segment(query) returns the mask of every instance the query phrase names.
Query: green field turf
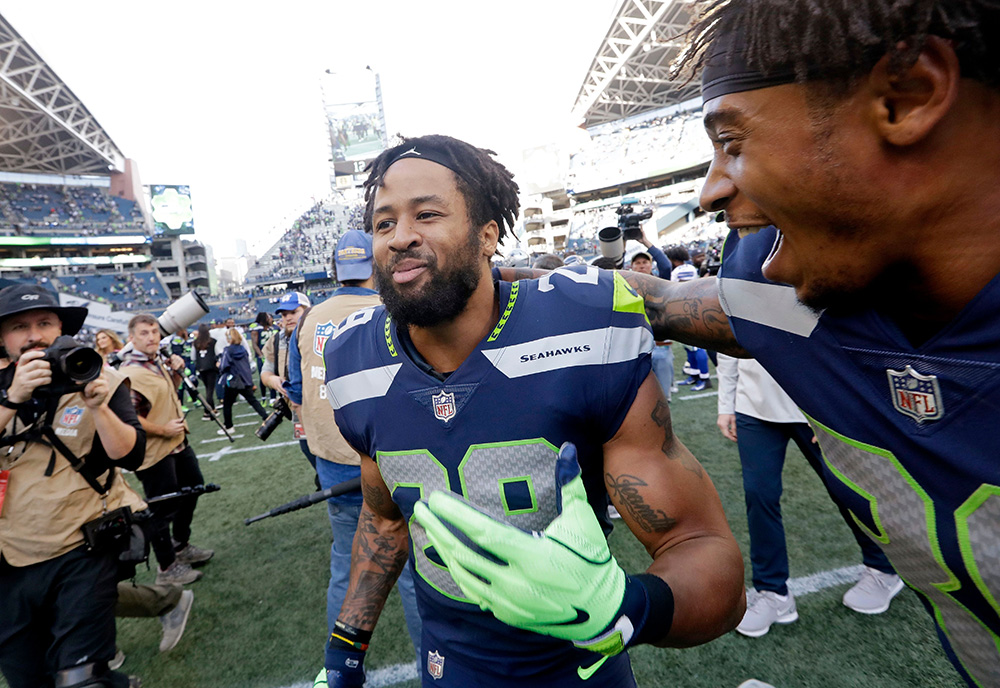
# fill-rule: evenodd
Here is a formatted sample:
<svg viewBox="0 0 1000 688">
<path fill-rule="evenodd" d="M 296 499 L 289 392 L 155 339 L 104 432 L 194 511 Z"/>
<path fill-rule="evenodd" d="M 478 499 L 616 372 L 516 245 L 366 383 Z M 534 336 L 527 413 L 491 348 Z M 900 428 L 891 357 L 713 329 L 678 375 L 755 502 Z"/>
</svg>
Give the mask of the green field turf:
<svg viewBox="0 0 1000 688">
<path fill-rule="evenodd" d="M 205 480 L 222 485 L 222 491 L 201 497 L 196 515 L 194 543 L 215 549 L 216 557 L 203 568 L 204 578 L 188 587 L 195 592 L 193 612 L 181 643 L 166 655 L 157 651 L 162 629 L 156 619 L 120 619 L 118 643 L 127 656 L 123 670 L 142 676 L 146 688 L 280 688 L 311 683 L 322 662 L 330 537 L 326 511 L 322 505 L 245 527 L 244 519 L 314 490 L 311 469 L 296 445 L 274 446 L 291 441 L 291 426 L 286 422 L 273 434 L 265 449 L 214 455 L 229 443 L 214 441 L 216 427 L 191 412 L 192 443 L 201 459 Z M 928 616 L 912 592 L 904 589 L 886 614 L 869 617 L 851 612 L 839 602 L 847 583 L 798 598 L 799 622 L 776 626 L 763 638 L 749 639 L 733 633 L 700 648 L 678 650 L 641 647 L 631 651 L 635 673 L 641 687 L 733 688 L 750 677 L 765 680 L 781 688 L 856 686 L 886 688 L 925 686 L 945 688 L 962 686 L 941 651 Z M 791 451 L 786 465 L 784 511 L 793 578 L 860 563 L 857 546 L 816 477 L 796 449 Z M 712 394 L 691 399 L 682 390 L 672 405 L 676 433 L 702 462 L 715 483 L 746 561 L 748 541 L 739 464 L 735 445 L 722 438 L 715 426 L 716 400 Z M 413 660 L 397 594 L 393 593 L 379 624 L 366 662 L 369 672 Z M 641 571 L 649 563 L 646 553 L 624 528 L 619 526 L 611 537 L 612 548 L 627 571 Z M 264 446 L 253 434 L 258 418 L 236 418 L 238 434 L 246 435 L 230 447 L 235 450 Z M 153 581 L 153 571 L 141 571 L 138 582 Z M 413 688 L 419 684 L 415 680 L 394 684 L 400 688 Z M 251 412 L 243 402 L 234 411 L 241 415 Z"/>
</svg>

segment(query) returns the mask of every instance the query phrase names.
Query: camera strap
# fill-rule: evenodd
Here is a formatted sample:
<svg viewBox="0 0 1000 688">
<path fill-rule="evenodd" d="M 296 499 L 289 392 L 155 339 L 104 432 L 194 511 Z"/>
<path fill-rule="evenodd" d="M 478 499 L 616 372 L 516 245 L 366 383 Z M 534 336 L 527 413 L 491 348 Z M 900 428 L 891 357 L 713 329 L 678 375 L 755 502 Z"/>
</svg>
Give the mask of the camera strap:
<svg viewBox="0 0 1000 688">
<path fill-rule="evenodd" d="M 108 470 L 108 477 L 103 486 L 97 479 L 97 476 L 93 475 L 85 462 L 75 455 L 55 433 L 52 423 L 58 408 L 58 397 L 50 400 L 45 411 L 43 424 L 39 426 L 41 416 L 19 433 L 15 433 L 8 437 L 0 437 L 0 447 L 13 445 L 22 442 L 26 444 L 37 442 L 52 449 L 49 462 L 44 474 L 49 478 L 54 472 L 57 452 L 63 455 L 74 469 L 98 494 L 103 496 L 108 493 L 113 483 L 116 473 L 111 466 Z"/>
</svg>

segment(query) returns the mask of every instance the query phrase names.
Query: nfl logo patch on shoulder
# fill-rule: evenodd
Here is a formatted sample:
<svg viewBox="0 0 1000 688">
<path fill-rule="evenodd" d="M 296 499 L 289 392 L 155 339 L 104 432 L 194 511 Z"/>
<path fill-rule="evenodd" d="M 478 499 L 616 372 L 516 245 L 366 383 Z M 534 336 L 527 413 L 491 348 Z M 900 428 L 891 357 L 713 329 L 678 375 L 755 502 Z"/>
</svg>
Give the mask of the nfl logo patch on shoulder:
<svg viewBox="0 0 1000 688">
<path fill-rule="evenodd" d="M 445 659 L 444 657 L 435 651 L 428 651 L 427 667 L 428 673 L 436 680 L 442 678 Z"/>
<path fill-rule="evenodd" d="M 442 390 L 441 393 L 432 396 L 432 401 L 435 417 L 447 423 L 456 413 L 455 393 L 446 392 Z"/>
<path fill-rule="evenodd" d="M 939 419 L 943 417 L 943 402 L 937 375 L 923 375 L 915 371 L 911 366 L 907 365 L 903 371 L 886 370 L 893 404 L 896 410 L 912 418 L 918 423 Z"/>
<path fill-rule="evenodd" d="M 324 323 L 316 325 L 314 333 L 314 353 L 320 356 L 323 355 L 325 345 L 332 335 L 335 327 L 331 320 Z"/>
<path fill-rule="evenodd" d="M 84 409 L 81 407 L 75 405 L 65 409 L 60 421 L 60 424 L 64 426 L 70 427 L 78 425 Z"/>
</svg>

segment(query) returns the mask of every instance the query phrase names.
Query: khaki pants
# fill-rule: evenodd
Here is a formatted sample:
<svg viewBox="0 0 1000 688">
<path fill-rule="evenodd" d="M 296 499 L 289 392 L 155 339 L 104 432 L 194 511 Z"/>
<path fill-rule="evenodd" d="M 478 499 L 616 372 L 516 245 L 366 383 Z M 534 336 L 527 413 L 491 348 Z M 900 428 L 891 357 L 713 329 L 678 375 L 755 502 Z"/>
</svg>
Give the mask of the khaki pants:
<svg viewBox="0 0 1000 688">
<path fill-rule="evenodd" d="M 172 610 L 179 602 L 184 588 L 179 585 L 135 585 L 129 581 L 118 582 L 118 599 L 115 609 L 115 617 L 158 617 Z"/>
</svg>

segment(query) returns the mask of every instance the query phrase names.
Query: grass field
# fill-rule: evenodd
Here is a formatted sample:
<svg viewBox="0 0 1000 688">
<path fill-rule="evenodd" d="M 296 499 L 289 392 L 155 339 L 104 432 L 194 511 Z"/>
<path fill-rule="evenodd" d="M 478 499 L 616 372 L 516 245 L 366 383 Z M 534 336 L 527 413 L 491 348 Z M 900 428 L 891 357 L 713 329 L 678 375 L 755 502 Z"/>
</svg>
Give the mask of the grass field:
<svg viewBox="0 0 1000 688">
<path fill-rule="evenodd" d="M 216 427 L 191 412 L 192 437 L 206 480 L 222 485 L 222 491 L 201 497 L 195 521 L 195 544 L 216 549 L 216 557 L 204 567 L 205 577 L 189 587 L 195 592 L 194 608 L 185 634 L 177 648 L 163 655 L 156 651 L 162 630 L 156 619 L 120 619 L 118 645 L 128 655 L 123 670 L 141 676 L 147 688 L 277 688 L 310 685 L 322 662 L 330 532 L 323 505 L 246 526 L 242 520 L 314 490 L 311 469 L 292 439 L 288 422 L 278 429 L 265 446 L 252 434 L 259 421 L 243 402 L 236 408 L 239 439 L 233 445 L 216 439 Z M 798 598 L 799 622 L 775 627 L 763 638 L 749 639 L 733 633 L 702 647 L 675 651 L 641 646 L 631 652 L 635 674 L 641 687 L 733 688 L 750 677 L 765 680 L 781 688 L 857 686 L 887 688 L 922 686 L 945 688 L 962 686 L 941 651 L 928 616 L 911 590 L 903 590 L 885 615 L 865 616 L 847 610 L 839 600 L 849 584 L 840 584 Z M 784 510 L 792 577 L 801 577 L 861 563 L 856 544 L 815 476 L 797 450 L 791 450 L 786 465 Z M 735 445 L 723 439 L 715 426 L 716 397 L 681 392 L 671 405 L 676 433 L 703 463 L 719 491 L 734 533 L 747 559 L 748 542 L 739 463 Z M 370 675 L 376 670 L 413 661 L 398 598 L 394 592 L 378 626 L 366 664 Z M 648 566 L 647 554 L 624 528 L 618 527 L 611 538 L 612 548 L 627 571 L 638 572 Z M 380 684 L 414 688 L 417 680 Z M 151 582 L 153 571 L 141 571 L 138 582 Z"/>
</svg>

